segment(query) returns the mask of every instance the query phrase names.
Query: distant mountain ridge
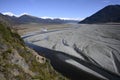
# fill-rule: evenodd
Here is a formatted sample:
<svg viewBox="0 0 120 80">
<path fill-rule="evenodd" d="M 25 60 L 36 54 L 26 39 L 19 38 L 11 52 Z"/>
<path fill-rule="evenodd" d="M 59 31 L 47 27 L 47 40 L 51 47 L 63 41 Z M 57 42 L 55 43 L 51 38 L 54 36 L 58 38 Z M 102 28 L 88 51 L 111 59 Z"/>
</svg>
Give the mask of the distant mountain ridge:
<svg viewBox="0 0 120 80">
<path fill-rule="evenodd" d="M 3 19 L 3 17 L 13 25 L 23 24 L 32 23 L 36 23 L 49 24 L 57 24 L 70 23 L 76 23 L 79 21 L 75 20 L 63 20 L 58 18 L 54 19 L 48 19 L 50 18 L 46 19 L 40 18 L 33 16 L 25 14 L 19 17 L 13 16 L 11 16 L 0 14 L 2 17 Z"/>
<path fill-rule="evenodd" d="M 104 7 L 104 8 L 92 15 L 93 16 L 88 17 L 82 21 L 78 22 L 81 23 L 91 23 L 89 24 L 98 23 L 111 23 L 109 22 L 113 23 L 112 22 L 120 23 L 120 5 L 111 5 Z"/>
</svg>

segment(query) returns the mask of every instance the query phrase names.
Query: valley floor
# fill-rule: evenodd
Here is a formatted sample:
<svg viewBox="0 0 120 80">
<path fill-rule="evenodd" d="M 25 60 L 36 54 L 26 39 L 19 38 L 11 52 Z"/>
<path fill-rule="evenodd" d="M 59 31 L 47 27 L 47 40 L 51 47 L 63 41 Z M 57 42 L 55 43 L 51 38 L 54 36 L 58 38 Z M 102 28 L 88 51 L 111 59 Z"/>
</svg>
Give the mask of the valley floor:
<svg viewBox="0 0 120 80">
<path fill-rule="evenodd" d="M 41 24 L 35 23 L 31 23 L 29 24 L 23 24 L 14 26 L 14 27 L 18 32 L 20 35 L 23 35 L 30 32 L 38 31 L 42 31 L 43 29 L 52 30 L 57 29 L 61 29 L 71 27 L 73 26 L 70 24 Z M 73 25 L 74 25 L 74 24 L 73 23 Z"/>
<path fill-rule="evenodd" d="M 45 31 L 36 30 L 36 31 L 28 33 L 22 36 L 27 45 L 39 52 L 43 52 L 42 56 L 43 55 L 44 55 L 50 59 L 54 67 L 64 74 L 65 73 L 69 76 L 71 75 L 67 70 L 77 70 L 72 72 L 79 76 L 75 76 L 79 78 L 80 79 L 86 79 L 86 76 L 92 78 L 87 78 L 87 80 L 93 80 L 91 79 L 99 80 L 97 79 L 119 80 L 120 78 L 120 67 L 119 69 L 120 63 L 120 25 L 110 24 L 90 24 L 92 25 L 86 24 L 64 24 L 60 25 L 52 25 L 46 26 L 44 27 L 48 29 Z M 63 70 L 59 67 L 64 67 L 67 69 L 65 70 Z M 68 68 L 68 64 L 69 66 L 71 68 Z M 83 75 L 84 73 L 84 77 L 82 77 Z M 57 63 L 55 66 L 56 61 Z M 64 65 L 66 64 L 67 66 Z"/>
</svg>

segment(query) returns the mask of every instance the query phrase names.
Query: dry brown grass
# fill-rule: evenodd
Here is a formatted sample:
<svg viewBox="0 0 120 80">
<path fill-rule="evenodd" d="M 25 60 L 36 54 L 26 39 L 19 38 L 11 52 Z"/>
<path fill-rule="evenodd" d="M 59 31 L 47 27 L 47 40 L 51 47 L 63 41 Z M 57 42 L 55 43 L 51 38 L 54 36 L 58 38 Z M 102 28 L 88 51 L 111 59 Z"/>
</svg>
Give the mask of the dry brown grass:
<svg viewBox="0 0 120 80">
<path fill-rule="evenodd" d="M 42 29 L 43 28 L 47 29 L 47 30 L 60 29 L 71 27 L 71 24 L 41 24 L 35 23 L 31 23 L 29 24 L 24 24 L 16 26 L 13 27 L 18 31 L 18 33 L 21 35 L 23 35 L 28 32 L 38 31 Z"/>
</svg>

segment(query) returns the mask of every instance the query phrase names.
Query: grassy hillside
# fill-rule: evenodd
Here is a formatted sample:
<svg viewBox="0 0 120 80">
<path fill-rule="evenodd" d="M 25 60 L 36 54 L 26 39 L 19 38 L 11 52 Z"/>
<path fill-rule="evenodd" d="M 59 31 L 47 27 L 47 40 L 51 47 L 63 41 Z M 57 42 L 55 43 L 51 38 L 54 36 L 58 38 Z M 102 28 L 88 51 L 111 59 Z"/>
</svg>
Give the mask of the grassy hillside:
<svg viewBox="0 0 120 80">
<path fill-rule="evenodd" d="M 43 57 L 38 55 L 37 53 L 30 49 L 25 46 L 24 43 L 20 37 L 15 31 L 10 29 L 7 25 L 0 23 L 0 80 L 68 80 L 60 74 L 55 71 L 51 66 L 48 60 L 47 60 Z"/>
</svg>

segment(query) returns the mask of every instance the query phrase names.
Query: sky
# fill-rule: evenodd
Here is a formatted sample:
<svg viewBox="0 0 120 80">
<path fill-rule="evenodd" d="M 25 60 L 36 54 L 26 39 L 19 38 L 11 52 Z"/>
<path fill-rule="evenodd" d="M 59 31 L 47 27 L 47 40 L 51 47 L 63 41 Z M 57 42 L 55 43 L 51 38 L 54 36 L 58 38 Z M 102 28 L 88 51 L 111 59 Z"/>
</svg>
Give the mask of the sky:
<svg viewBox="0 0 120 80">
<path fill-rule="evenodd" d="M 18 16 L 22 14 L 27 14 L 39 17 L 47 18 L 45 17 L 60 18 L 64 18 L 68 19 L 66 18 L 75 19 L 83 19 L 89 16 L 103 8 L 108 5 L 111 5 L 120 4 L 120 0 L 0 0 L 0 13 L 9 14 L 13 14 Z"/>
</svg>

